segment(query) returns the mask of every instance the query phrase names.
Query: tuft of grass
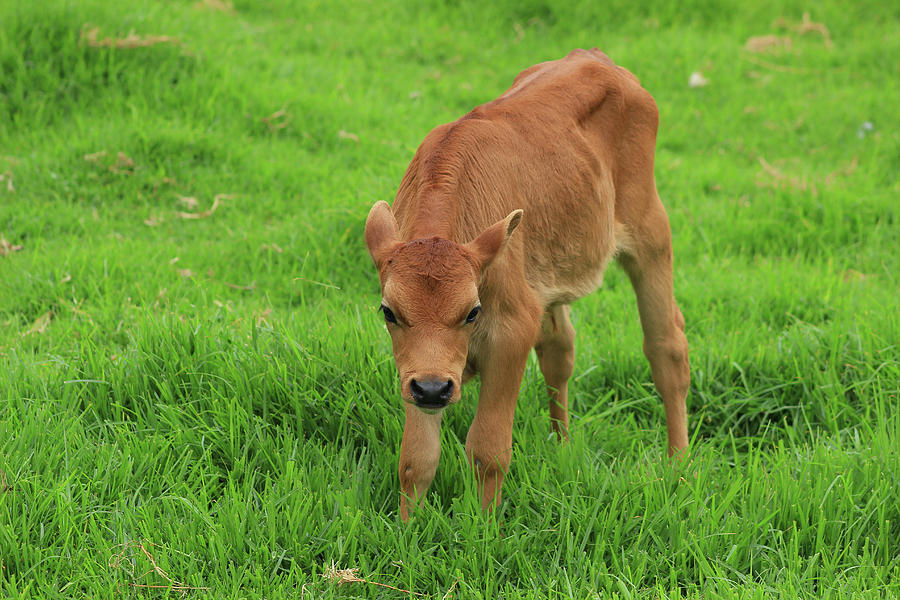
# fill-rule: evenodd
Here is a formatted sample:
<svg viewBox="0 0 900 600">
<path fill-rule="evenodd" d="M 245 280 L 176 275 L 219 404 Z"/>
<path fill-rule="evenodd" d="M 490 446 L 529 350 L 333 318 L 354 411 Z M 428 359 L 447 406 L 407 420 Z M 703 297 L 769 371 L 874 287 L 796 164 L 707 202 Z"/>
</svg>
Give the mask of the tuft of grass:
<svg viewBox="0 0 900 600">
<path fill-rule="evenodd" d="M 888 598 L 900 595 L 900 459 L 897 172 L 900 167 L 899 11 L 886 3 L 718 2 L 396 2 L 392 4 L 127 0 L 119 2 L 0 3 L 0 594 L 10 598 L 139 597 L 184 593 L 197 597 L 667 598 Z M 543 383 L 535 361 L 527 368 L 518 406 L 513 463 L 496 517 L 482 515 L 463 445 L 477 396 L 477 382 L 445 419 L 442 462 L 425 506 L 407 526 L 399 523 L 396 464 L 403 421 L 389 342 L 374 312 L 379 288 L 362 241 L 364 218 L 373 202 L 391 198 L 416 146 L 431 128 L 501 94 L 520 69 L 580 47 L 599 46 L 639 76 L 662 110 L 656 173 L 675 237 L 676 291 L 691 341 L 691 462 L 674 467 L 664 458 L 664 416 L 643 357 L 635 302 L 623 272 L 611 267 L 603 290 L 574 304 L 571 314 L 578 334 L 572 392 L 573 440 L 559 447 L 550 434 Z M 783 42 L 758 50 L 747 40 L 770 34 Z M 708 86 L 688 87 L 692 72 L 702 72 Z"/>
</svg>

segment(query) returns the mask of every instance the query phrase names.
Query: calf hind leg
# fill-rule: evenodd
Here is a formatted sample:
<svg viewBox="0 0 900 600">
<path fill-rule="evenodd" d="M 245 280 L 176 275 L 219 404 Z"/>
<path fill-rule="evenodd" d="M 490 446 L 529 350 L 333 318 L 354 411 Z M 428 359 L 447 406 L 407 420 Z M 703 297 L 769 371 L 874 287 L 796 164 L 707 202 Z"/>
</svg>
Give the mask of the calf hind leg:
<svg viewBox="0 0 900 600">
<path fill-rule="evenodd" d="M 666 416 L 668 439 L 668 452 L 670 456 L 685 450 L 688 446 L 686 400 L 690 381 L 688 347 L 684 331 L 684 319 L 674 299 L 671 236 L 667 217 L 660 203 L 655 210 L 651 211 L 648 219 L 641 223 L 641 230 L 633 232 L 633 247 L 620 257 L 620 261 L 628 274 L 636 294 L 644 337 L 643 350 L 651 366 L 653 381 L 663 400 Z"/>
<path fill-rule="evenodd" d="M 552 428 L 560 440 L 567 440 L 569 422 L 567 392 L 567 383 L 573 372 L 574 356 L 574 338 L 575 332 L 569 317 L 569 307 L 565 305 L 556 305 L 547 309 L 542 319 L 540 337 L 535 348 L 550 400 L 549 408 Z"/>
</svg>

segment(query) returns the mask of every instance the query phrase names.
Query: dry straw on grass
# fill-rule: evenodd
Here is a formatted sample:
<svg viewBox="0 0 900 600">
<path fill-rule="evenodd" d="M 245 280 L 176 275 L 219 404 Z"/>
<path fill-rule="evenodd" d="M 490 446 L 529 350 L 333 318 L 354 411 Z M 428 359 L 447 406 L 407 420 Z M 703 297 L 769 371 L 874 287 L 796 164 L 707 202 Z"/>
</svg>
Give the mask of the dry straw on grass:
<svg viewBox="0 0 900 600">
<path fill-rule="evenodd" d="M 173 578 L 159 566 L 148 547 L 160 548 L 160 546 L 145 540 L 133 541 L 117 545 L 121 550 L 109 558 L 108 565 L 111 569 L 118 569 L 124 565 L 130 565 L 129 573 L 134 577 L 134 566 L 136 562 L 135 556 L 143 556 L 149 563 L 151 568 L 136 578 L 139 582 L 128 582 L 129 587 L 144 589 L 156 589 L 180 592 L 183 597 L 190 591 L 208 590 L 211 588 L 205 587 L 188 585 Z M 143 583 L 139 581 L 154 573 L 169 583 L 161 584 Z"/>
<path fill-rule="evenodd" d="M 281 109 L 261 119 L 262 122 L 268 127 L 269 131 L 274 133 L 275 131 L 286 128 L 292 120 L 293 116 L 284 109 Z"/>
<path fill-rule="evenodd" d="M 22 338 L 32 335 L 41 335 L 45 333 L 51 322 L 53 315 L 53 311 L 48 311 L 37 318 L 29 329 L 21 333 Z"/>
<path fill-rule="evenodd" d="M 426 596 L 424 594 L 399 588 L 378 582 L 367 580 L 358 576 L 359 568 L 338 569 L 333 561 L 330 566 L 325 569 L 322 577 L 338 585 L 342 585 L 350 583 L 363 583 L 378 586 L 413 595 L 420 596 Z"/>
<path fill-rule="evenodd" d="M 789 35 L 780 35 L 769 34 L 758 36 L 749 37 L 743 48 L 748 54 L 743 55 L 744 59 L 759 66 L 776 71 L 787 73 L 802 74 L 818 72 L 814 69 L 789 66 L 773 63 L 751 55 L 755 54 L 781 54 L 791 52 L 794 48 L 794 39 Z M 827 27 L 822 23 L 812 21 L 809 12 L 804 12 L 799 23 L 793 22 L 783 17 L 779 17 L 772 23 L 772 27 L 779 30 L 790 32 L 800 36 L 810 33 L 817 33 L 822 36 L 826 48 L 833 49 L 834 45 Z"/>
<path fill-rule="evenodd" d="M 211 216 L 221 207 L 224 200 L 232 199 L 238 196 L 232 194 L 218 194 L 214 196 L 213 202 L 209 209 L 198 212 L 175 211 L 175 217 L 186 220 L 200 220 L 205 219 Z M 165 217 L 159 214 L 153 214 L 144 220 L 144 224 L 150 227 L 155 227 L 166 221 Z M 198 201 L 193 197 L 179 196 L 179 202 L 189 208 L 194 208 L 198 205 Z"/>
<path fill-rule="evenodd" d="M 235 12 L 233 4 L 230 0 L 203 0 L 196 2 L 194 6 L 199 9 L 204 9 L 227 13 L 231 14 Z"/>
<path fill-rule="evenodd" d="M 20 251 L 24 249 L 24 246 L 20 244 L 13 244 L 8 241 L 1 233 L 0 236 L 0 256 L 4 256 L 11 253 Z"/>
<path fill-rule="evenodd" d="M 382 583 L 365 579 L 358 575 L 359 568 L 338 569 L 332 560 L 331 566 L 327 567 L 322 575 L 323 578 L 339 586 L 352 583 L 362 583 L 381 587 L 401 592 L 407 594 L 423 597 L 427 595 L 419 592 L 407 590 Z M 451 600 L 453 593 L 459 582 L 458 577 L 442 597 L 442 600 Z M 301 594 L 301 598 L 305 593 L 305 586 L 302 587 Z"/>
<path fill-rule="evenodd" d="M 788 36 L 765 35 L 750 37 L 745 44 L 744 49 L 750 52 L 759 53 L 782 49 L 787 50 L 791 49 L 793 43 L 791 38 Z"/>
<path fill-rule="evenodd" d="M 16 192 L 13 183 L 12 175 L 11 171 L 6 171 L 8 172 L 0 173 L 0 182 L 6 180 L 6 186 L 7 192 L 12 193 Z"/>
<path fill-rule="evenodd" d="M 822 37 L 827 48 L 832 49 L 834 46 L 828 28 L 822 23 L 812 21 L 809 12 L 804 12 L 800 23 L 793 23 L 784 17 L 780 17 L 773 22 L 773 27 L 793 31 L 798 34 L 803 35 L 810 33 L 819 33 Z"/>
<path fill-rule="evenodd" d="M 105 165 L 110 172 L 120 174 L 133 175 L 138 168 L 133 159 L 119 150 L 114 160 L 107 165 Z M 99 166 L 104 166 L 105 160 L 107 156 L 107 151 L 103 150 L 98 152 L 87 154 L 83 157 L 85 161 L 95 164 Z"/>
<path fill-rule="evenodd" d="M 176 214 L 179 218 L 186 219 L 204 219 L 212 215 L 219 207 L 222 200 L 230 199 L 236 197 L 232 194 L 217 194 L 214 198 L 212 206 L 207 210 L 199 212 L 177 212 Z M 184 203 L 189 206 L 192 204 L 196 207 L 196 199 L 183 198 L 179 199 Z M 193 203 L 188 202 L 193 199 Z"/>
<path fill-rule="evenodd" d="M 181 45 L 180 39 L 169 36 L 158 36 L 154 35 L 143 37 L 136 35 L 132 29 L 125 38 L 116 38 L 106 37 L 99 40 L 100 28 L 89 24 L 85 24 L 82 29 L 80 39 L 81 43 L 93 47 L 107 47 L 121 49 L 127 49 L 151 46 L 161 44 L 172 44 Z"/>
<path fill-rule="evenodd" d="M 9 167 L 4 171 L 0 173 L 0 182 L 6 181 L 6 191 L 9 193 L 15 193 L 15 188 L 13 184 L 13 169 L 19 161 L 16 158 L 11 156 L 0 156 L 0 160 L 5 160 Z"/>
<path fill-rule="evenodd" d="M 814 196 L 819 194 L 819 186 L 832 187 L 839 179 L 851 176 L 855 171 L 858 165 L 858 156 L 854 158 L 846 164 L 822 177 L 817 177 L 804 173 L 790 172 L 788 168 L 790 162 L 797 163 L 796 158 L 792 161 L 776 161 L 777 166 L 770 163 L 760 155 L 757 159 L 762 169 L 757 175 L 757 186 L 780 189 L 788 189 L 811 192 Z"/>
</svg>

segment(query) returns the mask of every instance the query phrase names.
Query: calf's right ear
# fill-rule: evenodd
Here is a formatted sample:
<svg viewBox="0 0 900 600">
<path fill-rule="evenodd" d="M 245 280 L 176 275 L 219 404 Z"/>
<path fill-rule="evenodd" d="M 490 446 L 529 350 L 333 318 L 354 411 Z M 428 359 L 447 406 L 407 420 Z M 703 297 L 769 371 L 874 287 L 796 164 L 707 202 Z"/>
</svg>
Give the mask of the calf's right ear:
<svg viewBox="0 0 900 600">
<path fill-rule="evenodd" d="M 400 237 L 398 225 L 389 205 L 382 200 L 374 204 L 367 218 L 365 229 L 365 239 L 370 254 L 376 267 L 380 270 L 384 261 L 387 257 L 400 242 Z"/>
</svg>

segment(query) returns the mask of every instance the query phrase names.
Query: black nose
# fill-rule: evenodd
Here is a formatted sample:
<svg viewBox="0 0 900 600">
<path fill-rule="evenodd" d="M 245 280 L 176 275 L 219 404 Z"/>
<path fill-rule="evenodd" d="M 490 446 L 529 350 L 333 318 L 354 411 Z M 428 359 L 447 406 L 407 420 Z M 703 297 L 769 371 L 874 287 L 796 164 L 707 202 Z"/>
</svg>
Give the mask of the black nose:
<svg viewBox="0 0 900 600">
<path fill-rule="evenodd" d="M 453 392 L 453 380 L 430 379 L 420 380 L 412 379 L 410 383 L 410 388 L 413 399 L 417 406 L 424 408 L 443 408 L 448 404 Z"/>
</svg>

